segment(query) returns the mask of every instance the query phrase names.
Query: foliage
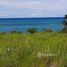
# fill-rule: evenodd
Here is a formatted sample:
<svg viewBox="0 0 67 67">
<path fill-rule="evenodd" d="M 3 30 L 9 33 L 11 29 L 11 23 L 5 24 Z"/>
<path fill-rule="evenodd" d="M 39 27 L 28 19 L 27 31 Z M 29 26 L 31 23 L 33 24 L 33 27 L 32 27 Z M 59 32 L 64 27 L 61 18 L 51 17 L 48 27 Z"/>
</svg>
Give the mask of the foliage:
<svg viewBox="0 0 67 67">
<path fill-rule="evenodd" d="M 47 64 L 47 67 L 48 67 L 49 64 L 52 63 L 53 67 L 58 67 L 56 66 L 62 67 L 66 66 L 67 62 L 67 34 L 63 33 L 51 32 L 53 33 L 46 32 L 48 33 L 44 32 L 39 32 L 32 35 L 27 33 L 20 33 L 22 34 L 18 33 L 12 33 L 0 34 L 0 67 L 46 67 Z M 36 55 L 40 52 L 44 54 L 44 55 L 48 55 L 43 57 L 39 57 Z M 55 54 L 57 56 L 52 56 L 50 57 L 49 55 L 51 55 L 51 54 Z M 50 62 L 49 60 L 50 59 Z M 60 65 L 62 66 L 59 66 Z"/>
<path fill-rule="evenodd" d="M 43 31 L 48 32 L 53 32 L 53 30 L 49 29 L 43 29 Z"/>
<path fill-rule="evenodd" d="M 66 13 L 64 18 L 67 19 L 67 15 Z"/>
<path fill-rule="evenodd" d="M 67 15 L 65 15 L 63 24 L 65 25 L 63 26 L 67 26 Z"/>
<path fill-rule="evenodd" d="M 67 32 L 67 16 L 66 14 L 63 21 L 63 25 L 64 27 L 61 32 Z"/>
<path fill-rule="evenodd" d="M 10 33 L 21 33 L 21 31 L 17 31 L 13 30 L 15 31 L 10 31 Z"/>
<path fill-rule="evenodd" d="M 29 28 L 28 27 L 27 32 L 32 33 L 38 32 L 37 31 L 35 27 L 31 27 L 33 28 Z"/>
<path fill-rule="evenodd" d="M 60 31 L 66 33 L 67 33 L 67 28 L 64 28 Z"/>
</svg>

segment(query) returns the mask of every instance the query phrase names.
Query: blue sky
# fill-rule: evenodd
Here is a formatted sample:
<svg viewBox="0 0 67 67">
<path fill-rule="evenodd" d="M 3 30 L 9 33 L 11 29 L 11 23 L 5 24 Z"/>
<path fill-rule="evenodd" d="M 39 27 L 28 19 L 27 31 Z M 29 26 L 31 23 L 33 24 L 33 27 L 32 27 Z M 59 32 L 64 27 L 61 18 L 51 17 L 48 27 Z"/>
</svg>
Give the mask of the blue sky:
<svg viewBox="0 0 67 67">
<path fill-rule="evenodd" d="M 67 0 L 0 0 L 0 18 L 15 18 L 28 17 L 60 17 L 64 16 L 65 13 L 67 13 Z"/>
</svg>

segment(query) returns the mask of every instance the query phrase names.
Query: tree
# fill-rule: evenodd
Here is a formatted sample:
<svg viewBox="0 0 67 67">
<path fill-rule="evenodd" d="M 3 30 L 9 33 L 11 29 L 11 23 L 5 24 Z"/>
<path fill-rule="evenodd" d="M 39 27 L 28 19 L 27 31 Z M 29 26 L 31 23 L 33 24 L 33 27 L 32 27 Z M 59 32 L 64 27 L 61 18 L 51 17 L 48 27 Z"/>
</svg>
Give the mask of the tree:
<svg viewBox="0 0 67 67">
<path fill-rule="evenodd" d="M 65 29 L 66 27 L 67 29 L 67 15 L 65 15 L 63 23 Z"/>
<path fill-rule="evenodd" d="M 62 31 L 63 32 L 67 32 L 67 15 L 66 13 L 63 21 L 63 25 L 64 27 Z"/>
</svg>

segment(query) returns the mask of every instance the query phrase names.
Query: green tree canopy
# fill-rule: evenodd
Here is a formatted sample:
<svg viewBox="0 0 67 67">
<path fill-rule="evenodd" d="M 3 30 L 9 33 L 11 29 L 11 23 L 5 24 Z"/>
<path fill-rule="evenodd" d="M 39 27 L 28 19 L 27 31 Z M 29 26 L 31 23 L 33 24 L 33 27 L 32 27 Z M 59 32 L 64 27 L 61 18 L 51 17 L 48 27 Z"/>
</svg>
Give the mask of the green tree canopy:
<svg viewBox="0 0 67 67">
<path fill-rule="evenodd" d="M 67 28 L 67 15 L 65 13 L 64 21 L 63 22 L 64 28 Z"/>
<path fill-rule="evenodd" d="M 66 13 L 64 17 L 63 24 L 64 28 L 63 28 L 62 32 L 67 32 L 67 15 Z"/>
</svg>

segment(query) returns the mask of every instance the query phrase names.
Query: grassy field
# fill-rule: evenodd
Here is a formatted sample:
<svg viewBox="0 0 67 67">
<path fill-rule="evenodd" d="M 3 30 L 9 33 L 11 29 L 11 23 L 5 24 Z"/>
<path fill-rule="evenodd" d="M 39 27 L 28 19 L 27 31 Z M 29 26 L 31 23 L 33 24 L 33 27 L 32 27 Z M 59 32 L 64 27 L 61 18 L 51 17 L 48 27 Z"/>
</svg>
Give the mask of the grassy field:
<svg viewBox="0 0 67 67">
<path fill-rule="evenodd" d="M 50 32 L 38 32 L 33 34 L 27 33 L 11 33 L 7 32 L 9 33 L 0 33 L 0 67 L 67 67 L 67 33 Z"/>
</svg>

